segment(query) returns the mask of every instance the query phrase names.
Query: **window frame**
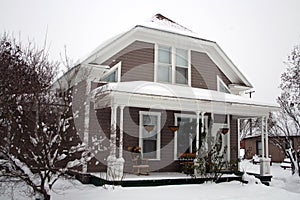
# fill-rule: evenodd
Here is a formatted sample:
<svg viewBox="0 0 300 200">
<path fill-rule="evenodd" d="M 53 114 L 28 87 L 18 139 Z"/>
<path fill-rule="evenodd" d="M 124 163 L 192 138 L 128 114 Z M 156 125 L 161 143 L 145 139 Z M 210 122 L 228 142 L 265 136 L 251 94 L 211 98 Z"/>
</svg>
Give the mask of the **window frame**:
<svg viewBox="0 0 300 200">
<path fill-rule="evenodd" d="M 166 44 L 157 44 L 156 42 L 155 47 L 155 54 L 154 63 L 155 61 L 154 68 L 154 82 L 170 84 L 173 84 L 187 86 L 191 86 L 191 52 L 189 49 L 178 46 L 174 46 Z M 159 58 L 158 60 L 159 54 L 159 50 L 161 46 L 163 47 L 167 47 L 171 49 L 171 81 L 169 82 L 159 81 L 158 78 L 158 69 L 159 65 L 168 65 L 164 63 L 159 63 Z M 185 84 L 180 83 L 176 83 L 176 68 L 177 66 L 182 68 L 186 68 L 188 69 L 187 78 L 187 83 Z M 176 49 L 186 50 L 187 52 L 187 57 L 188 61 L 187 62 L 187 66 L 176 65 Z"/>
<path fill-rule="evenodd" d="M 139 145 L 141 148 L 141 154 L 144 159 L 143 150 L 143 132 L 144 128 L 143 121 L 143 116 L 145 115 L 149 115 L 156 116 L 157 118 L 157 125 L 156 129 L 157 131 L 156 136 L 157 134 L 156 152 L 156 158 L 146 158 L 149 160 L 160 160 L 161 156 L 161 113 L 159 112 L 141 111 L 139 111 Z"/>
</svg>

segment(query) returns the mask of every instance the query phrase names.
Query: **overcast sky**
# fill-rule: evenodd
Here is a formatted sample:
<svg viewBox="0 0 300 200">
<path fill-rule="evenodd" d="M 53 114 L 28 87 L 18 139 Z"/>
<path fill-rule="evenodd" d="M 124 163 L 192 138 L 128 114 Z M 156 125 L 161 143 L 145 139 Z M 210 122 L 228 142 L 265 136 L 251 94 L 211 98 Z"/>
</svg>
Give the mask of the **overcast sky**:
<svg viewBox="0 0 300 200">
<path fill-rule="evenodd" d="M 229 57 L 253 85 L 256 92 L 252 95 L 255 99 L 270 102 L 274 102 L 279 93 L 280 75 L 285 67 L 283 63 L 293 46 L 300 43 L 300 0 L 189 0 L 180 1 L 170 0 L 91 0 L 50 0 L 46 1 L 40 0 L 0 0 L 0 33 L 9 32 L 18 37 L 20 32 L 22 40 L 34 40 L 38 45 L 42 46 L 46 33 L 48 34 L 47 40 L 50 47 L 50 55 L 52 59 L 59 59 L 59 54 L 63 51 L 66 44 L 69 56 L 74 62 L 90 53 L 95 48 L 107 39 L 134 26 L 140 22 L 147 20 L 157 13 L 160 13 L 197 33 L 203 38 L 216 41 Z"/>
</svg>

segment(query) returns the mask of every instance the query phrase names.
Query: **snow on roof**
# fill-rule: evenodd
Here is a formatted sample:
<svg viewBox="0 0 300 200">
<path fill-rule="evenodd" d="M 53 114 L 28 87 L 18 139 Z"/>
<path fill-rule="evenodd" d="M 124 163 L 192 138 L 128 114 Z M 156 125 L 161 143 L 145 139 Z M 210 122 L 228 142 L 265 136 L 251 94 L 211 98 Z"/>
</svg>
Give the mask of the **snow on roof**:
<svg viewBox="0 0 300 200">
<path fill-rule="evenodd" d="M 109 83 L 105 85 L 94 90 L 92 95 L 96 97 L 99 95 L 111 92 L 116 92 L 136 94 L 157 96 L 173 98 L 179 98 L 195 100 L 199 100 L 219 102 L 224 102 L 241 104 L 250 105 L 271 107 L 278 108 L 277 104 L 273 104 L 262 102 L 258 102 L 248 98 L 236 95 L 210 90 L 185 86 L 176 85 L 159 83 L 154 82 L 140 81 L 133 81 L 131 82 Z"/>
<path fill-rule="evenodd" d="M 155 14 L 151 19 L 141 23 L 136 26 L 140 26 L 155 29 L 170 32 L 188 36 L 196 38 L 207 41 L 209 41 L 210 40 L 203 39 L 196 33 L 189 29 L 160 14 Z"/>
</svg>

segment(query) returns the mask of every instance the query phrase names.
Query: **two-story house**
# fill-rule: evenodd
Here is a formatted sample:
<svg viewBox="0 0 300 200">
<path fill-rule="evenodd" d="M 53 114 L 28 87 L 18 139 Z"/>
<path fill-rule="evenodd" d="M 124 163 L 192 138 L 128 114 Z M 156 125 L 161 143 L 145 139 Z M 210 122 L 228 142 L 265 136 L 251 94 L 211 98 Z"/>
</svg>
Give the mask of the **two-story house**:
<svg viewBox="0 0 300 200">
<path fill-rule="evenodd" d="M 149 160 L 150 171 L 167 172 L 179 171 L 181 166 L 178 158 L 185 153 L 193 153 L 198 154 L 201 147 L 209 149 L 218 138 L 221 132 L 225 130 L 226 134 L 221 134 L 222 148 L 227 148 L 225 159 L 229 161 L 237 161 L 239 157 L 239 119 L 258 116 L 264 125 L 270 112 L 277 109 L 276 105 L 258 102 L 241 96 L 244 92 L 251 89 L 252 85 L 233 63 L 216 42 L 200 38 L 197 34 L 173 21 L 157 13 L 151 20 L 118 35 L 100 46 L 69 72 L 70 75 L 78 68 L 82 69 L 73 85 L 74 93 L 73 112 L 79 114 L 75 121 L 77 129 L 80 133 L 83 141 L 93 149 L 95 158 L 87 163 L 85 170 L 90 171 L 108 171 L 131 172 L 131 161 L 129 147 L 137 146 L 141 147 L 141 156 Z M 264 165 L 262 165 L 262 174 L 269 174 L 267 152 L 263 152 Z M 268 140 L 264 130 L 261 136 L 263 141 Z"/>
</svg>

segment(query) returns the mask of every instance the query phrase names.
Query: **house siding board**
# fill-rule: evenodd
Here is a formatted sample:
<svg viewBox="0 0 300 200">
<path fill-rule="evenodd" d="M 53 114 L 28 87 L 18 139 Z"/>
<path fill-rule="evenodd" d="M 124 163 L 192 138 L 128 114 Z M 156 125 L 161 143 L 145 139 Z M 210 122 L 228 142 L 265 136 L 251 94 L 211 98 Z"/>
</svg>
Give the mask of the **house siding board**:
<svg viewBox="0 0 300 200">
<path fill-rule="evenodd" d="M 154 44 L 140 41 L 136 41 L 131 44 L 110 58 L 102 64 L 112 66 L 121 61 L 122 62 L 121 71 L 121 82 L 132 81 L 153 81 L 154 79 Z"/>
<path fill-rule="evenodd" d="M 191 75 L 192 81 L 191 79 L 192 87 L 207 89 L 212 90 L 217 90 L 217 75 L 221 78 L 226 85 L 232 84 L 231 83 L 231 82 L 219 68 L 210 58 L 206 53 L 191 51 L 191 63 L 192 67 L 191 71 L 192 77 Z"/>
</svg>

